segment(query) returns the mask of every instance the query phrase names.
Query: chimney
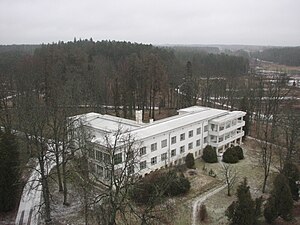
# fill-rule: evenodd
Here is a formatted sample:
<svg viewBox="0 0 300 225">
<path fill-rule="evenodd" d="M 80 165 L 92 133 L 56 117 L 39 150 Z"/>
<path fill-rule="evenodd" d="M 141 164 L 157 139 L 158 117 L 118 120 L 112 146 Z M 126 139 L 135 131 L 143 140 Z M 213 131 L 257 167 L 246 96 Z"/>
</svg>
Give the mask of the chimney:
<svg viewBox="0 0 300 225">
<path fill-rule="evenodd" d="M 136 110 L 135 113 L 136 118 L 136 122 L 139 124 L 142 124 L 142 110 Z"/>
</svg>

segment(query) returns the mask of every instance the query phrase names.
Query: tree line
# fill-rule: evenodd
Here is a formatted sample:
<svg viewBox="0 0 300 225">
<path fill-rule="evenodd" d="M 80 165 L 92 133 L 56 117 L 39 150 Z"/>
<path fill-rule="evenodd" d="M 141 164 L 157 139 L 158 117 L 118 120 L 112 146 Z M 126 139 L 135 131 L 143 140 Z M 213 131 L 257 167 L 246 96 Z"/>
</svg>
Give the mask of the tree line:
<svg viewBox="0 0 300 225">
<path fill-rule="evenodd" d="M 280 48 L 269 48 L 264 50 L 260 52 L 256 52 L 252 53 L 252 57 L 254 57 L 262 60 L 269 61 L 280 64 L 291 66 L 300 66 L 300 47 L 284 47 Z"/>
</svg>

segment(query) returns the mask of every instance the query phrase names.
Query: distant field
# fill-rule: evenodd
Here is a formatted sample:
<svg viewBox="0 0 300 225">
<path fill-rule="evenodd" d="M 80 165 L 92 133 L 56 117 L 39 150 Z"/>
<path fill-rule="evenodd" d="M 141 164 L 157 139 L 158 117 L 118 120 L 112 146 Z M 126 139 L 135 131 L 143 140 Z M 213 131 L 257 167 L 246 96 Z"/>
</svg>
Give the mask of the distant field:
<svg viewBox="0 0 300 225">
<path fill-rule="evenodd" d="M 300 74 L 300 66 L 289 66 L 283 65 L 272 63 L 263 62 L 261 65 L 261 67 L 265 69 L 265 70 L 280 71 L 298 74 Z"/>
</svg>

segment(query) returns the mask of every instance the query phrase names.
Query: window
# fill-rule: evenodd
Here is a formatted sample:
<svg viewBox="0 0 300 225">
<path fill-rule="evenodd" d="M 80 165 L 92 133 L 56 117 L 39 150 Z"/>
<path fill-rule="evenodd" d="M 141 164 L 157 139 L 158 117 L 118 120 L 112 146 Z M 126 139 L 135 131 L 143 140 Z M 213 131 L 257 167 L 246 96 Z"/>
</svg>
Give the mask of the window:
<svg viewBox="0 0 300 225">
<path fill-rule="evenodd" d="M 93 149 L 92 148 L 89 152 L 89 157 L 94 159 L 95 157 L 95 150 Z"/>
<path fill-rule="evenodd" d="M 193 147 L 193 143 L 192 142 L 188 144 L 188 148 L 190 151 Z"/>
<path fill-rule="evenodd" d="M 196 140 L 196 145 L 197 147 L 200 146 L 200 139 Z"/>
<path fill-rule="evenodd" d="M 201 128 L 199 128 L 201 127 L 197 128 L 196 132 L 198 136 L 201 132 Z"/>
<path fill-rule="evenodd" d="M 163 140 L 161 142 L 161 148 L 163 148 L 167 146 L 167 139 Z"/>
<path fill-rule="evenodd" d="M 204 137 L 204 143 L 207 143 L 207 137 Z"/>
<path fill-rule="evenodd" d="M 185 151 L 185 146 L 181 146 L 180 149 L 180 153 L 184 153 Z"/>
<path fill-rule="evenodd" d="M 96 160 L 100 161 L 101 163 L 103 159 L 103 155 L 102 152 L 96 150 Z"/>
<path fill-rule="evenodd" d="M 134 166 L 132 165 L 130 165 L 127 169 L 128 174 L 133 174 L 134 172 Z"/>
<path fill-rule="evenodd" d="M 105 179 L 109 179 L 111 176 L 111 171 L 108 169 L 106 169 L 105 172 Z"/>
<path fill-rule="evenodd" d="M 122 153 L 117 153 L 119 154 L 115 154 L 114 157 L 114 164 L 120 164 L 122 161 Z"/>
<path fill-rule="evenodd" d="M 176 155 L 176 149 L 172 149 L 174 150 L 171 150 L 171 157 L 177 156 Z"/>
<path fill-rule="evenodd" d="M 161 161 L 163 161 L 167 160 L 167 153 L 163 153 L 162 155 L 161 153 Z"/>
<path fill-rule="evenodd" d="M 224 130 L 224 124 L 221 124 L 219 128 L 219 132 L 220 131 Z"/>
<path fill-rule="evenodd" d="M 141 147 L 139 151 L 140 155 L 141 156 L 146 154 L 146 147 L 142 147 L 142 149 Z"/>
<path fill-rule="evenodd" d="M 151 165 L 155 165 L 157 162 L 157 157 L 153 157 L 152 159 L 151 157 Z"/>
<path fill-rule="evenodd" d="M 99 176 L 99 177 L 103 177 L 103 171 L 104 171 L 102 166 L 96 165 L 96 171 Z"/>
<path fill-rule="evenodd" d="M 215 131 L 215 124 L 211 124 L 211 130 L 214 131 Z"/>
<path fill-rule="evenodd" d="M 157 143 L 153 143 L 155 144 L 151 144 L 151 151 L 156 151 L 157 149 Z"/>
<path fill-rule="evenodd" d="M 96 165 L 93 163 L 89 163 L 89 168 L 91 173 L 94 174 L 95 174 L 96 171 L 95 168 Z"/>
<path fill-rule="evenodd" d="M 189 132 L 189 138 L 193 137 L 193 130 L 192 130 L 190 131 Z"/>
<path fill-rule="evenodd" d="M 176 142 L 176 136 L 173 136 L 171 139 L 171 144 L 175 144 Z"/>
<path fill-rule="evenodd" d="M 142 170 L 146 168 L 146 161 L 142 161 L 141 163 L 140 161 L 140 170 Z"/>
<path fill-rule="evenodd" d="M 181 133 L 183 134 L 180 134 L 180 141 L 186 140 L 185 139 L 185 133 Z"/>
<path fill-rule="evenodd" d="M 107 163 L 111 163 L 111 159 L 109 154 L 105 154 L 103 153 L 104 158 L 104 162 Z"/>
<path fill-rule="evenodd" d="M 207 132 L 208 130 L 208 125 L 204 126 L 204 132 Z"/>
<path fill-rule="evenodd" d="M 127 160 L 133 159 L 134 157 L 134 152 L 131 150 L 126 153 L 127 157 Z"/>
</svg>

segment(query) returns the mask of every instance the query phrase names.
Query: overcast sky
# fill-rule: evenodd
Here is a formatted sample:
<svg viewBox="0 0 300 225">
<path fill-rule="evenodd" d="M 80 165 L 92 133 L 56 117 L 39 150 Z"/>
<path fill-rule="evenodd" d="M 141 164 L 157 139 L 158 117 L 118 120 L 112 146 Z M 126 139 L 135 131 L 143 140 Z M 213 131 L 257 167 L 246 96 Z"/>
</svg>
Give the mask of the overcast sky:
<svg viewBox="0 0 300 225">
<path fill-rule="evenodd" d="M 300 0 L 0 0 L 0 44 L 34 44 L 73 40 L 74 37 L 83 39 L 91 37 L 95 40 L 120 40 L 156 44 L 238 44 L 300 46 Z"/>
</svg>

